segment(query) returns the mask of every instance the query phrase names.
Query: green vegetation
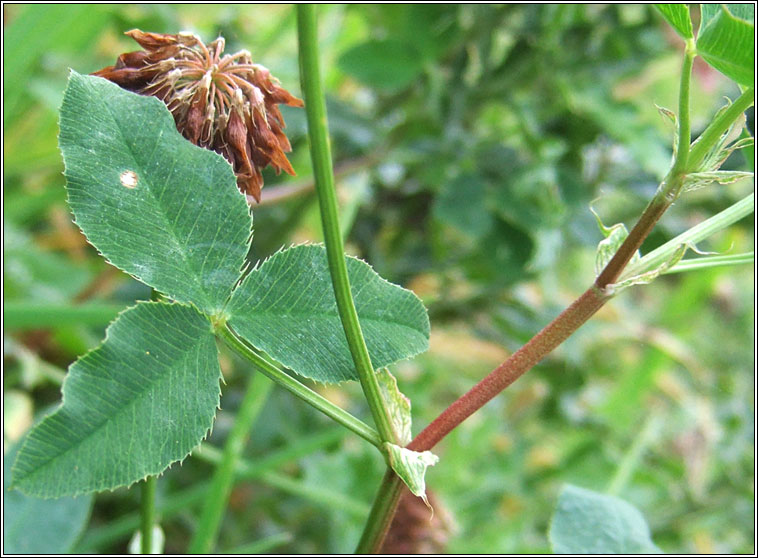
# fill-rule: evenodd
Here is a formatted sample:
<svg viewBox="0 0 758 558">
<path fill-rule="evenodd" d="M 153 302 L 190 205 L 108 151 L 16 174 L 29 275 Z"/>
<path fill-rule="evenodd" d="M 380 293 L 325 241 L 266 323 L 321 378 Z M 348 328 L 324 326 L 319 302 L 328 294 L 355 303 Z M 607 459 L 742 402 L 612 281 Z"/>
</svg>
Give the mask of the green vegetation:
<svg viewBox="0 0 758 558">
<path fill-rule="evenodd" d="M 10 5 L 5 7 L 4 369 L 4 491 L 13 461 L 13 490 L 5 493 L 5 552 L 125 552 L 127 548 L 185 552 L 346 552 L 376 549 L 403 487 L 388 464 L 435 508 L 435 520 L 418 523 L 427 540 L 403 541 L 414 551 L 537 553 L 546 551 L 754 553 L 753 273 L 752 189 L 753 149 L 753 80 L 753 15 L 748 6 L 706 6 L 693 28 L 685 6 L 508 5 L 241 6 L 86 6 Z M 163 104 L 88 75 L 134 47 L 121 32 L 134 28 L 161 33 L 191 30 L 209 41 L 223 34 L 228 53 L 245 48 L 307 106 L 283 108 L 296 178 L 265 170 L 261 204 L 247 208 L 224 159 L 181 138 Z M 503 362 L 503 371 L 460 425 L 442 411 Z M 607 538 L 587 536 L 612 520 L 616 530 Z M 506 359 L 524 345 L 524 369 Z M 549 323 L 544 343 L 532 337 Z"/>
</svg>

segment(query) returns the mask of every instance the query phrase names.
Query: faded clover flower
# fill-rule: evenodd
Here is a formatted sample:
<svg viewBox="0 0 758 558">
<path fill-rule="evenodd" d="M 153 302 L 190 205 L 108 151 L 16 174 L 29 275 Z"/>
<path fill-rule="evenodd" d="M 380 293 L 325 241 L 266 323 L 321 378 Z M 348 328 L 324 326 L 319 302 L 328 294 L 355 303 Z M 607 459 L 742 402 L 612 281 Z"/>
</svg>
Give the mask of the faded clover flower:
<svg viewBox="0 0 758 558">
<path fill-rule="evenodd" d="M 278 173 L 283 170 L 291 175 L 295 174 L 285 154 L 292 149 L 283 129 L 286 125 L 276 104 L 303 107 L 303 102 L 286 91 L 264 66 L 253 63 L 249 52 L 243 50 L 235 54 L 222 56 L 226 41 L 221 37 L 206 45 L 195 35 L 186 33 L 172 34 L 149 33 L 135 29 L 124 33 L 136 41 L 144 50 L 122 53 L 114 64 L 92 74 L 107 79 L 130 91 L 159 98 L 165 103 L 173 115 L 179 132 L 194 144 L 220 153 L 232 164 L 239 189 L 259 202 L 263 181 L 260 170 L 270 164 Z"/>
</svg>

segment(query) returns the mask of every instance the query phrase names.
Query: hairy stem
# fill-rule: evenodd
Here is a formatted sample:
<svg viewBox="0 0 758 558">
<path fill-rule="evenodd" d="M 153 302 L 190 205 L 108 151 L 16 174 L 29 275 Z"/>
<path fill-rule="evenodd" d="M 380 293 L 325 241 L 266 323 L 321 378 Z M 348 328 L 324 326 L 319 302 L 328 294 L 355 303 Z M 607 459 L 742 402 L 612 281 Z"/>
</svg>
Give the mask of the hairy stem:
<svg viewBox="0 0 758 558">
<path fill-rule="evenodd" d="M 213 552 L 223 516 L 235 478 L 235 470 L 252 428 L 264 404 L 273 384 L 264 376 L 256 374 L 249 378 L 247 388 L 224 447 L 222 457 L 212 477 L 210 490 L 196 531 L 189 545 L 189 554 L 207 554 Z"/>
<path fill-rule="evenodd" d="M 592 285 L 587 291 L 520 349 L 446 409 L 409 444 L 408 448 L 417 451 L 429 450 L 457 426 L 535 365 L 573 333 L 597 311 L 610 297 Z"/>
<path fill-rule="evenodd" d="M 238 354 L 250 362 L 261 372 L 275 382 L 306 402 L 380 449 L 383 442 L 375 430 L 352 415 L 301 383 L 267 360 L 245 344 L 227 324 L 217 329 L 216 333 Z"/>
<path fill-rule="evenodd" d="M 397 437 L 392 426 L 389 413 L 383 400 L 361 329 L 350 288 L 345 259 L 343 242 L 338 219 L 338 210 L 328 133 L 325 99 L 321 83 L 315 6 L 307 4 L 298 4 L 297 9 L 300 73 L 308 124 L 308 133 L 312 162 L 330 273 L 339 314 L 364 394 L 382 441 L 396 443 Z"/>
<path fill-rule="evenodd" d="M 679 140 L 676 155 L 671 168 L 652 199 L 622 245 L 597 278 L 594 285 L 601 290 L 615 282 L 660 218 L 676 199 L 682 189 L 689 158 L 690 128 L 689 106 L 691 74 L 695 53 L 694 42 L 688 39 L 685 51 L 680 82 L 678 129 Z"/>
<path fill-rule="evenodd" d="M 429 450 L 462 422 L 540 361 L 572 334 L 611 298 L 613 289 L 606 289 L 615 282 L 660 218 L 681 192 L 687 171 L 697 165 L 719 138 L 752 102 L 752 90 L 747 91 L 714 121 L 690 150 L 689 145 L 689 92 L 694 50 L 688 42 L 681 76 L 679 103 L 679 141 L 677 155 L 667 176 L 622 245 L 597 278 L 592 286 L 540 332 L 491 373 L 446 409 L 408 445 L 409 450 L 422 451 Z M 380 495 L 372 511 L 372 516 L 359 548 L 364 551 L 377 552 L 381 547 L 386 529 L 380 530 L 381 526 L 389 527 L 398 502 Z M 371 526 L 371 521 L 378 523 L 377 527 Z"/>
</svg>

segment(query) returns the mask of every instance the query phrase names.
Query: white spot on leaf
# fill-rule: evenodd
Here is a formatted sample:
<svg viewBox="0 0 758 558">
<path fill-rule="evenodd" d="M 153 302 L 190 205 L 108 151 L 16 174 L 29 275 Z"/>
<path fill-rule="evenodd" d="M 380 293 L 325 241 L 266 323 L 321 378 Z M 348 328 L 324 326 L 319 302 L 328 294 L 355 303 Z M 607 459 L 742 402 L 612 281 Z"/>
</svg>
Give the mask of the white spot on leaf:
<svg viewBox="0 0 758 558">
<path fill-rule="evenodd" d="M 120 176 L 120 180 L 122 185 L 127 188 L 132 189 L 136 187 L 138 182 L 138 175 L 134 171 L 128 170 L 123 172 Z"/>
</svg>

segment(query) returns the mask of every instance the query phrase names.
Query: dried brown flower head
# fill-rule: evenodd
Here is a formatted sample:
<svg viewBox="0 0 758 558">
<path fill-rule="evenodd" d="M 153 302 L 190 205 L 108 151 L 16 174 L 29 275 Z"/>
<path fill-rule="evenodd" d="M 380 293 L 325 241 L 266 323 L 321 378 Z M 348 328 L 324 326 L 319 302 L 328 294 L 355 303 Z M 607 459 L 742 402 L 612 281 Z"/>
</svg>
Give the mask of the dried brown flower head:
<svg viewBox="0 0 758 558">
<path fill-rule="evenodd" d="M 427 490 L 427 497 L 434 511 L 433 515 L 423 500 L 411 494 L 409 490 L 403 489 L 395 516 L 393 519 L 380 552 L 381 554 L 404 555 L 427 554 L 439 554 L 444 553 L 450 536 L 456 529 L 455 523 L 451 515 L 441 502 L 431 490 Z"/>
<path fill-rule="evenodd" d="M 175 35 L 144 32 L 136 29 L 124 33 L 136 41 L 144 50 L 120 54 L 115 65 L 104 68 L 92 74 L 107 79 L 128 90 L 161 99 L 173 114 L 178 130 L 191 142 L 222 154 L 233 166 L 239 189 L 259 201 L 263 181 L 260 170 L 270 164 L 278 173 L 283 170 L 293 176 L 294 171 L 285 154 L 292 149 L 283 129 L 285 125 L 277 104 L 302 107 L 304 103 L 286 91 L 264 66 L 253 63 L 249 51 L 222 56 L 226 41 L 221 37 L 206 45 L 194 34 L 180 33 Z"/>
</svg>

